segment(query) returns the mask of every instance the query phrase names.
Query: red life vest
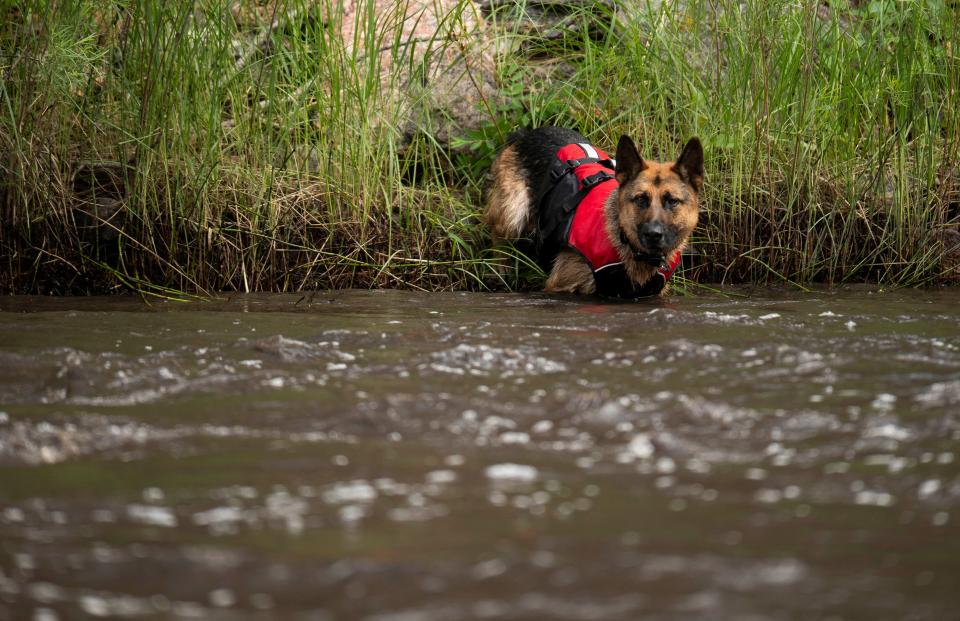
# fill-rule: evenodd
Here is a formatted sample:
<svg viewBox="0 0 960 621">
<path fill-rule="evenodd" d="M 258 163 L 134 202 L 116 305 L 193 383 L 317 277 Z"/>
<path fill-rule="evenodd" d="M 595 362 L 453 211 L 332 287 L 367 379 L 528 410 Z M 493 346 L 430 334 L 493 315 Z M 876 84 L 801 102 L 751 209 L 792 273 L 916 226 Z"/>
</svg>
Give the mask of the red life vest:
<svg viewBox="0 0 960 621">
<path fill-rule="evenodd" d="M 610 195 L 619 186 L 614 177 L 616 163 L 606 153 L 587 144 L 571 143 L 558 150 L 551 176 L 553 184 L 539 204 L 540 237 L 538 244 L 541 264 L 551 264 L 561 249 L 571 249 L 581 255 L 588 263 L 593 273 L 598 294 L 610 297 L 633 298 L 652 296 L 660 293 L 680 262 L 681 253 L 679 249 L 670 256 L 667 265 L 659 267 L 655 275 L 645 283 L 637 284 L 629 278 L 619 252 L 610 240 L 606 226 L 605 205 Z"/>
</svg>

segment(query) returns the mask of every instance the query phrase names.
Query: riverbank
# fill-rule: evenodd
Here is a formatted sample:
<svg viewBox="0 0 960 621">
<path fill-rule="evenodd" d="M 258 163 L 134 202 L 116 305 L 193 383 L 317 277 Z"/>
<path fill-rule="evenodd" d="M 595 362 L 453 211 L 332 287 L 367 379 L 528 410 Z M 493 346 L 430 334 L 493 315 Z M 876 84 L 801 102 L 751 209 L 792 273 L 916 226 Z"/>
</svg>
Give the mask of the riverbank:
<svg viewBox="0 0 960 621">
<path fill-rule="evenodd" d="M 960 91 L 960 11 L 939 2 L 769 3 L 695 0 L 671 3 L 560 2 L 552 5 L 459 1 L 437 13 L 437 5 L 311 2 L 299 0 L 256 6 L 237 3 L 135 3 L 129 7 L 37 0 L 6 9 L 0 32 L 0 258 L 0 290 L 23 293 L 89 293 L 131 289 L 158 296 L 219 290 L 268 291 L 354 287 L 394 287 L 433 290 L 535 288 L 542 276 L 515 252 L 491 251 L 479 219 L 485 170 L 506 134 L 515 127 L 551 123 L 577 127 L 599 145 L 612 146 L 621 132 L 634 136 L 646 156 L 667 159 L 688 136 L 701 136 L 707 155 L 704 213 L 680 282 L 872 282 L 908 286 L 957 280 L 960 251 L 960 112 L 954 104 Z"/>
</svg>

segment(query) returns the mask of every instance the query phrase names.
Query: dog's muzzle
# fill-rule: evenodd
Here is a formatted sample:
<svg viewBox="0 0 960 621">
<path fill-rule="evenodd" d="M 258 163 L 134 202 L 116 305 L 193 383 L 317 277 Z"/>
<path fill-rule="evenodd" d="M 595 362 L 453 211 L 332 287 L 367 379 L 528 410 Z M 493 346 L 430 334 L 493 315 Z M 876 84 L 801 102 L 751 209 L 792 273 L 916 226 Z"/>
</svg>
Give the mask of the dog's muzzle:
<svg viewBox="0 0 960 621">
<path fill-rule="evenodd" d="M 662 222 L 658 221 L 652 221 L 644 223 L 638 227 L 637 234 L 638 239 L 643 248 L 650 254 L 663 255 L 667 249 L 672 248 L 676 240 L 676 233 Z"/>
<path fill-rule="evenodd" d="M 644 263 L 656 267 L 667 267 L 668 263 L 664 253 L 665 248 L 658 251 L 649 249 L 649 245 L 642 248 L 637 248 L 632 240 L 629 239 L 622 228 L 620 230 L 620 241 L 632 251 L 633 259 L 639 263 Z M 642 238 L 640 231 L 638 227 L 638 237 Z M 667 234 L 662 232 L 661 240 Z"/>
</svg>

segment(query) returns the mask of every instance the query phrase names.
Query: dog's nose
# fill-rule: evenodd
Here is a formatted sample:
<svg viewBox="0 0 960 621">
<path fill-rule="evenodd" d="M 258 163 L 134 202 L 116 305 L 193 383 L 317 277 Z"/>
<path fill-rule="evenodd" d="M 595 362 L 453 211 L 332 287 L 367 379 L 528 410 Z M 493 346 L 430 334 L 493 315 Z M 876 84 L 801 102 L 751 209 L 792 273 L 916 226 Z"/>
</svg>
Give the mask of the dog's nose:
<svg viewBox="0 0 960 621">
<path fill-rule="evenodd" d="M 649 250 L 654 251 L 662 249 L 666 231 L 664 225 L 659 222 L 649 222 L 642 225 L 640 229 L 640 238 L 642 243 Z"/>
</svg>

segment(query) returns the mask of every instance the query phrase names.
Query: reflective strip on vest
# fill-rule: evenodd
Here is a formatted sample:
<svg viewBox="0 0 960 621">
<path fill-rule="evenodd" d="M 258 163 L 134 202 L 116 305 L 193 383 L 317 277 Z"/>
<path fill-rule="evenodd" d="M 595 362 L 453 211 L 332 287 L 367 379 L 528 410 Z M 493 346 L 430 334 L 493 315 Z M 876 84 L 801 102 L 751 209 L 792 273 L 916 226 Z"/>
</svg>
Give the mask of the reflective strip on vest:
<svg viewBox="0 0 960 621">
<path fill-rule="evenodd" d="M 590 158 L 599 158 L 597 151 L 594 147 L 588 144 L 584 143 L 577 143 L 583 150 L 586 156 Z"/>
</svg>

